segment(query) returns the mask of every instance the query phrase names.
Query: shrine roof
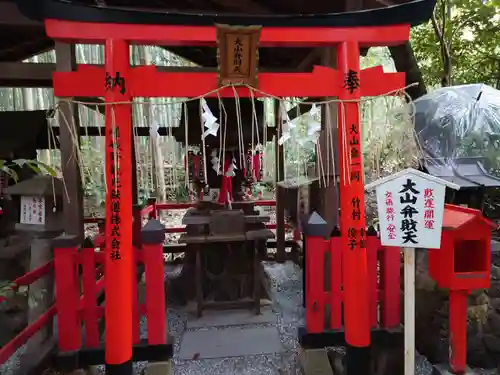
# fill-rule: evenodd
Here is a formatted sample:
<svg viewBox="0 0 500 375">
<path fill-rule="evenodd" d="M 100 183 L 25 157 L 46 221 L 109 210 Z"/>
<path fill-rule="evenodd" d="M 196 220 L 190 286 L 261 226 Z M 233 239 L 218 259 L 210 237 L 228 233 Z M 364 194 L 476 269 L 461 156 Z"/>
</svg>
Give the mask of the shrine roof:
<svg viewBox="0 0 500 375">
<path fill-rule="evenodd" d="M 428 173 L 431 175 L 456 184 L 463 188 L 496 187 L 500 187 L 500 179 L 489 174 L 484 167 L 484 158 L 478 157 L 464 157 L 454 159 L 452 163 L 447 162 L 442 159 L 437 158 L 425 162 L 425 167 Z"/>
<path fill-rule="evenodd" d="M 361 21 L 363 25 L 387 24 L 396 20 L 400 23 L 418 24 L 427 20 L 434 6 L 435 0 L 346 0 L 331 2 L 320 0 L 311 0 L 307 2 L 296 0 L 284 2 L 280 0 L 240 0 L 236 2 L 225 0 L 190 0 L 181 2 L 170 0 L 71 0 L 66 1 L 54 0 L 0 0 L 0 34 L 2 38 L 0 45 L 0 59 L 12 61 L 28 57 L 33 54 L 51 48 L 53 42 L 45 36 L 42 23 L 38 22 L 48 10 L 62 12 L 61 17 L 67 18 L 98 14 L 99 19 L 114 22 L 107 17 L 116 17 L 116 13 L 128 18 L 128 23 L 134 22 L 138 23 L 157 22 L 176 24 L 211 24 L 215 23 L 287 26 L 354 26 Z M 320 63 L 320 55 L 317 48 L 261 48 L 259 55 L 260 66 L 264 68 L 295 68 L 301 64 L 309 66 Z M 168 47 L 175 53 L 202 66 L 217 67 L 216 50 L 210 47 L 189 47 Z M 22 26 L 14 26 L 12 18 L 2 11 L 2 5 L 18 3 L 25 14 Z M 361 9 L 361 12 L 345 12 L 345 9 Z M 76 10 L 73 17 L 69 15 L 68 10 L 72 8 Z M 112 15 L 110 8 L 123 7 L 115 10 Z M 144 12 L 144 8 L 148 8 L 151 12 Z M 401 8 L 401 4 L 408 5 Z M 143 15 L 137 17 L 138 12 Z M 123 19 L 114 21 L 123 22 Z M 82 9 L 87 9 L 87 14 Z"/>
<path fill-rule="evenodd" d="M 449 204 L 445 204 L 443 218 L 443 228 L 452 229 L 457 229 L 473 221 L 474 220 L 478 220 L 483 223 L 495 230 L 498 228 L 498 225 L 491 221 L 485 218 L 480 210 L 454 205 Z"/>
</svg>

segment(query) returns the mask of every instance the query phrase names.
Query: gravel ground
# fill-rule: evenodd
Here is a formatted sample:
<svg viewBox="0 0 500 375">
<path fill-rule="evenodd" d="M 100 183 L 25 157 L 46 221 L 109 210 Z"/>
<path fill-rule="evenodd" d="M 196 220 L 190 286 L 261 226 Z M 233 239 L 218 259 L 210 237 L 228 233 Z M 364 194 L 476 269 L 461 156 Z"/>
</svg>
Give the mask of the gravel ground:
<svg viewBox="0 0 500 375">
<path fill-rule="evenodd" d="M 304 312 L 302 308 L 302 278 L 300 268 L 291 262 L 283 264 L 268 262 L 263 264 L 271 282 L 271 296 L 274 309 L 277 313 L 277 325 L 285 352 L 275 354 L 204 360 L 177 360 L 174 355 L 173 365 L 174 375 L 198 375 L 204 373 L 215 375 L 301 375 L 302 371 L 298 365 L 297 350 L 297 328 L 304 323 Z M 174 354 L 178 351 L 181 336 L 186 326 L 187 318 L 184 314 L 169 308 L 168 313 L 169 332 L 174 338 Z M 22 346 L 0 369 L 0 375 L 14 375 L 19 366 L 19 360 L 25 350 Z M 421 356 L 417 352 L 416 363 L 416 375 L 431 375 L 432 367 L 425 357 Z M 135 374 L 141 375 L 147 363 L 138 361 L 135 365 Z M 147 338 L 146 318 L 142 317 L 141 322 L 141 338 Z M 476 369 L 476 373 L 480 375 L 495 375 L 497 371 Z M 99 373 L 104 374 L 104 366 L 98 366 Z"/>
</svg>

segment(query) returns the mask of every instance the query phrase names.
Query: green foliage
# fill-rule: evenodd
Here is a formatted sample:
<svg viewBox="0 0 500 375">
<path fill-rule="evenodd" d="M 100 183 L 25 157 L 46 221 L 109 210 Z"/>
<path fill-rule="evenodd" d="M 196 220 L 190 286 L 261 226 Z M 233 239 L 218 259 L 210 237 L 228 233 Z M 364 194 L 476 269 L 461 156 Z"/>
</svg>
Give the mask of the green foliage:
<svg viewBox="0 0 500 375">
<path fill-rule="evenodd" d="M 19 181 L 19 177 L 16 171 L 16 167 L 21 167 L 26 166 L 33 170 L 37 174 L 48 174 L 54 177 L 58 176 L 57 175 L 57 171 L 50 166 L 40 161 L 36 160 L 21 159 L 17 159 L 9 163 L 5 162 L 4 160 L 0 160 L 0 170 L 6 173 L 17 182 Z"/>
<path fill-rule="evenodd" d="M 438 0 L 435 12 L 437 24 L 442 27 L 444 17 L 444 37 L 450 51 L 452 70 L 451 83 L 454 85 L 472 83 L 484 83 L 500 89 L 500 37 L 500 0 L 488 0 L 484 3 L 480 0 Z M 431 22 L 412 29 L 411 40 L 415 55 L 423 74 L 425 81 L 429 88 L 440 86 L 443 75 L 443 62 L 439 40 Z"/>
</svg>

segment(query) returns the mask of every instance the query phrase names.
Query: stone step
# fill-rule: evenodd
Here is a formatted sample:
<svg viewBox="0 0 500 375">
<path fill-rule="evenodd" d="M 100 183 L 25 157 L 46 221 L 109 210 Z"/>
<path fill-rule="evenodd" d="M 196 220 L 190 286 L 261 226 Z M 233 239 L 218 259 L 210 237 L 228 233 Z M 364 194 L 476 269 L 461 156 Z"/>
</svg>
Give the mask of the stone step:
<svg viewBox="0 0 500 375">
<path fill-rule="evenodd" d="M 299 360 L 302 367 L 304 371 L 304 375 L 333 375 L 334 373 L 329 360 L 327 351 L 326 347 L 322 349 L 301 349 L 299 356 Z"/>
<path fill-rule="evenodd" d="M 180 343 L 180 347 L 177 356 L 180 360 L 192 360 L 209 359 L 233 357 L 280 353 L 284 352 L 285 350 L 281 342 L 278 330 L 276 326 L 254 326 L 247 327 L 240 326 L 225 328 L 218 328 L 191 330 L 184 333 Z"/>
</svg>

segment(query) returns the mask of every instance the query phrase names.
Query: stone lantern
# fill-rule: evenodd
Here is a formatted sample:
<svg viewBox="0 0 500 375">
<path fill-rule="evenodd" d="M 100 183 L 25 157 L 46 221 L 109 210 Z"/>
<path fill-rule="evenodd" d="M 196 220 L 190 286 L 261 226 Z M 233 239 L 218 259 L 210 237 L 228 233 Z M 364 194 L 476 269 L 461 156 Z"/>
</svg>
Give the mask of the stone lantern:
<svg viewBox="0 0 500 375">
<path fill-rule="evenodd" d="M 10 195 L 15 203 L 19 208 L 19 220 L 15 227 L 17 231 L 32 232 L 42 232 L 48 234 L 59 234 L 63 229 L 63 221 L 62 214 L 64 186 L 62 181 L 58 178 L 47 175 L 39 175 L 14 185 L 6 189 L 6 193 Z"/>
<path fill-rule="evenodd" d="M 21 182 L 6 189 L 6 193 L 10 195 L 13 203 L 19 210 L 19 216 L 14 229 L 30 242 L 29 263 L 29 270 L 31 271 L 53 260 L 52 240 L 63 232 L 63 223 L 62 214 L 64 186 L 62 180 L 46 175 L 38 175 L 30 179 Z M 53 294 L 54 288 L 53 277 L 47 276 L 39 279 L 30 285 L 28 292 L 28 300 L 35 302 L 29 304 L 28 315 L 28 322 L 31 323 L 37 320 L 53 303 Z M 52 337 L 52 324 L 48 324 L 29 340 L 24 354 L 28 356 L 35 356 L 43 351 L 44 343 Z"/>
</svg>

